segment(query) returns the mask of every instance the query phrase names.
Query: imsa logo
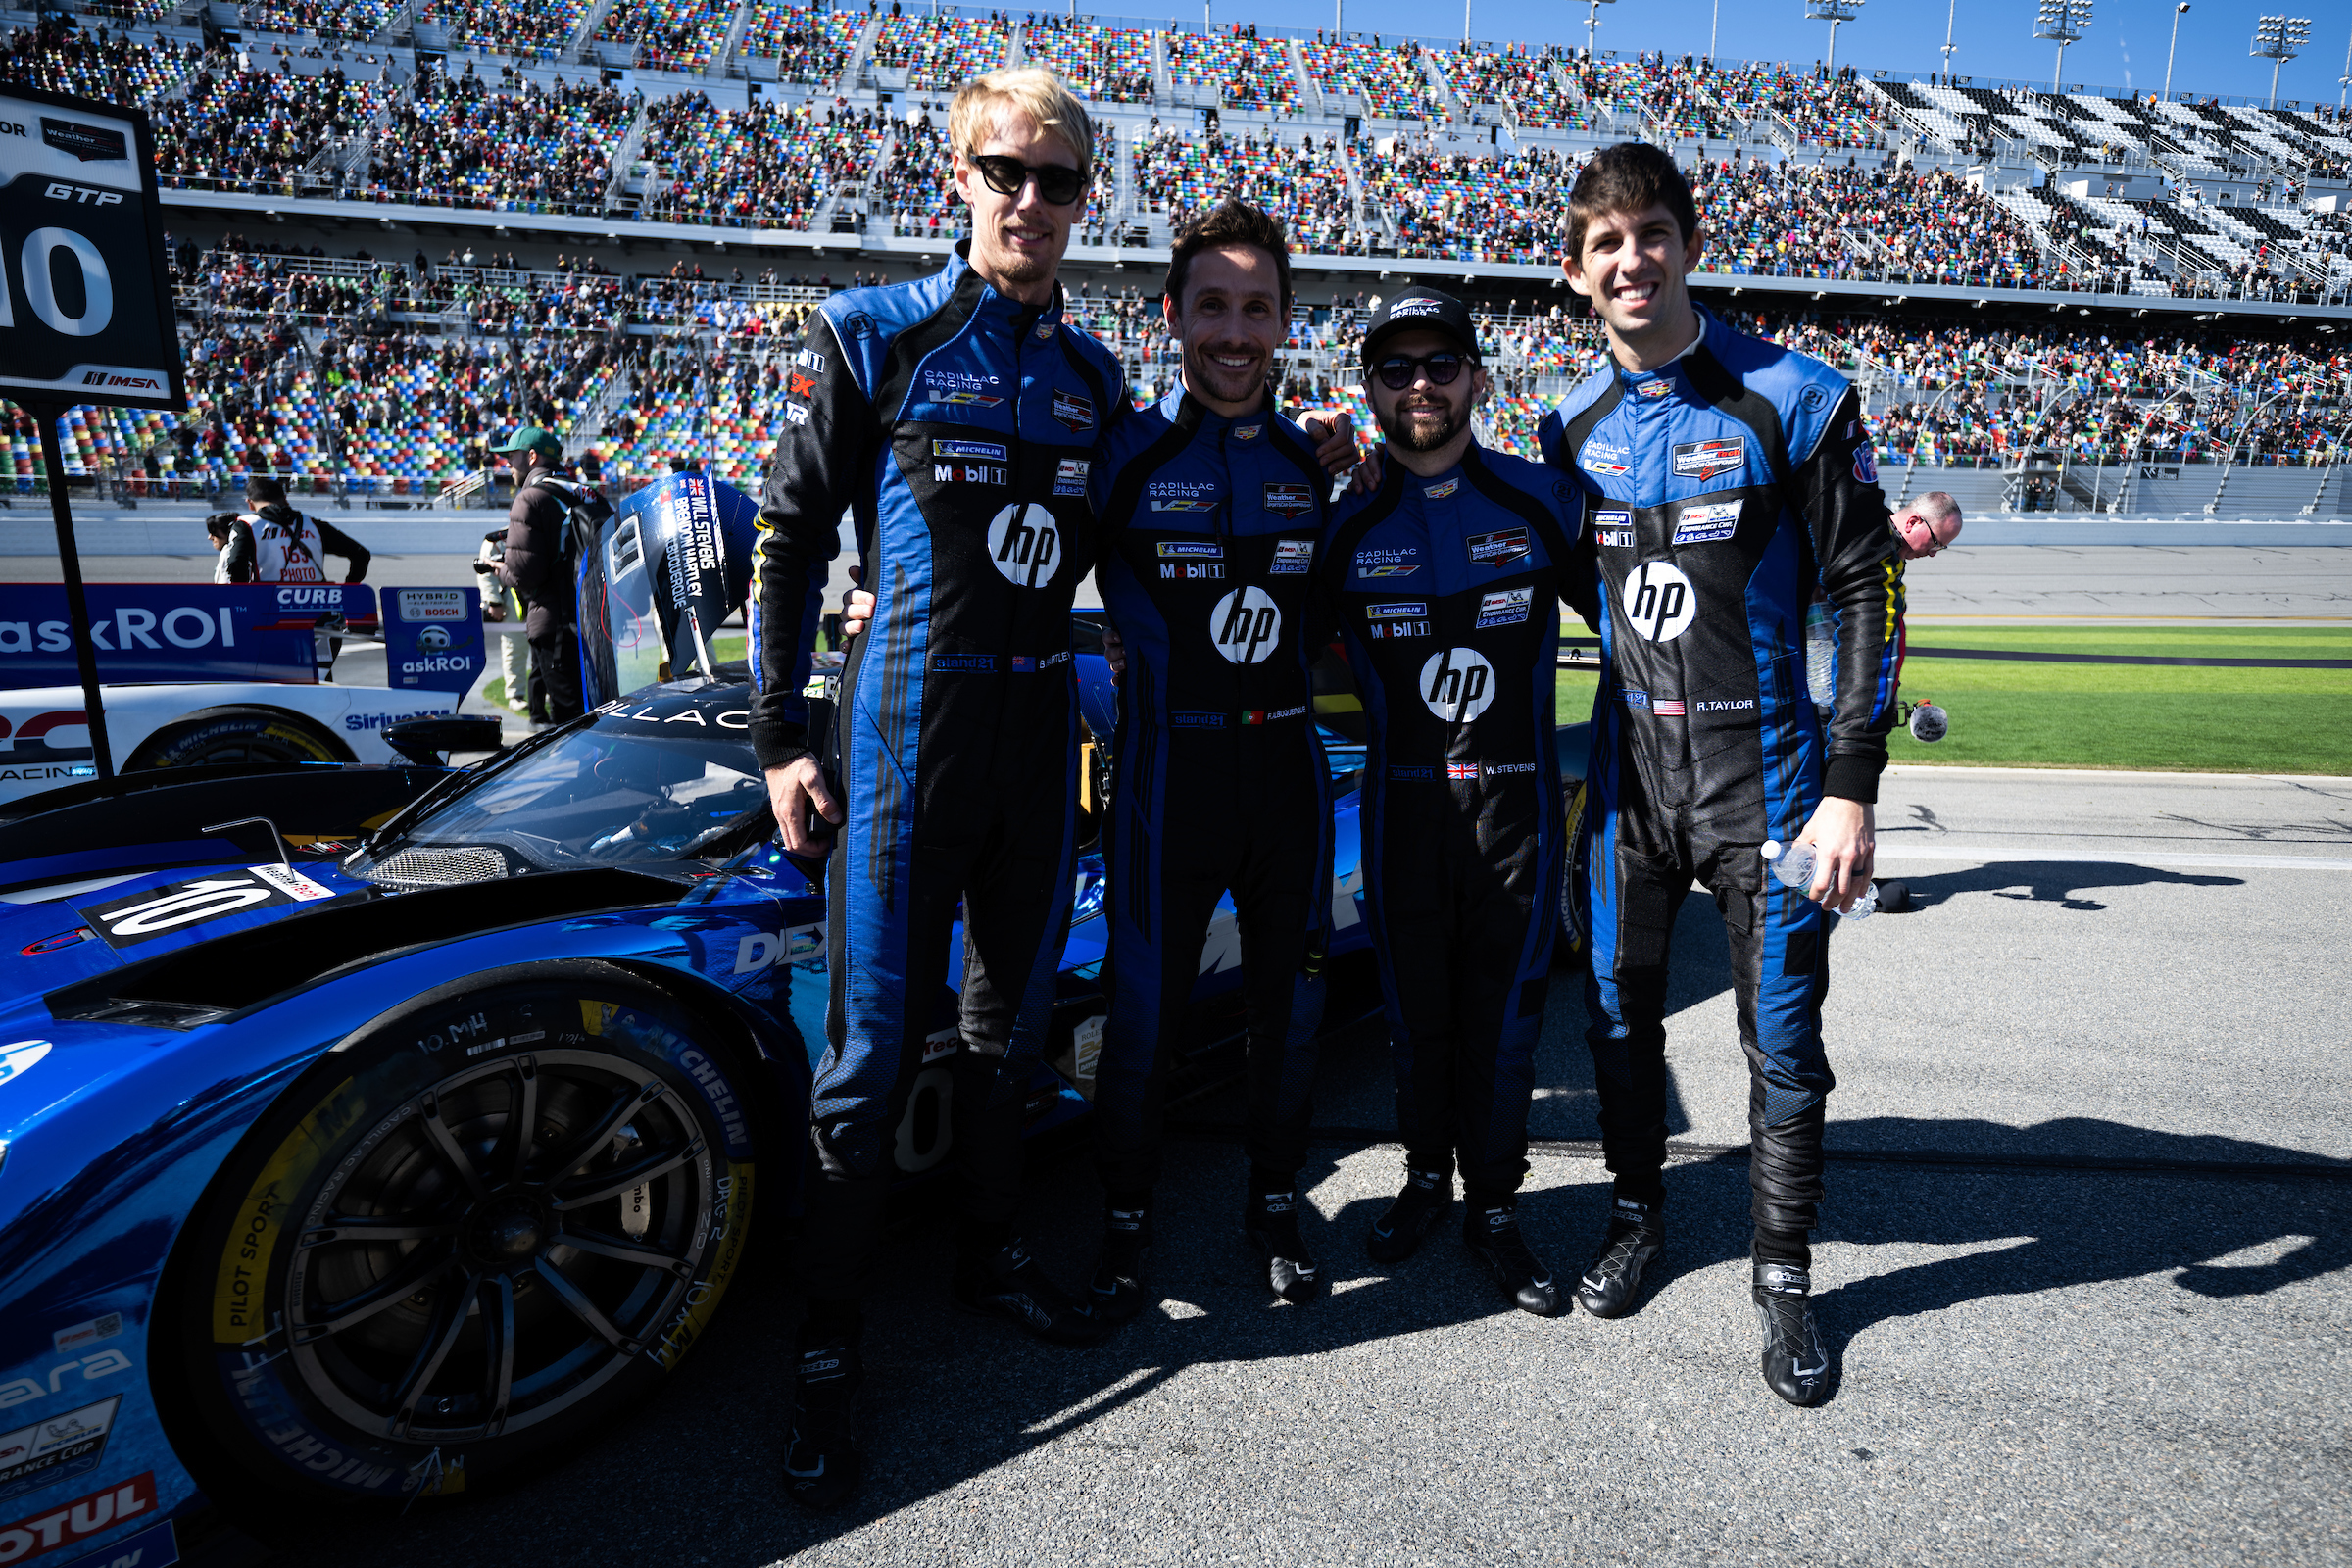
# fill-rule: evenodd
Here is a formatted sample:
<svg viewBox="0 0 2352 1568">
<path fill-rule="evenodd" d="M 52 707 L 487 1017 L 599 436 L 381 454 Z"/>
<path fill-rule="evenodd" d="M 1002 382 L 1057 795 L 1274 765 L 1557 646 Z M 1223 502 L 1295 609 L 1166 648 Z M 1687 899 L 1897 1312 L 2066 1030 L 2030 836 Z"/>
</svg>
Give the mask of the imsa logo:
<svg viewBox="0 0 2352 1568">
<path fill-rule="evenodd" d="M 1264 591 L 1251 585 L 1225 595 L 1213 607 L 1210 618 L 1211 638 L 1218 654 L 1234 663 L 1263 662 L 1274 650 L 1281 631 L 1281 611 Z"/>
</svg>

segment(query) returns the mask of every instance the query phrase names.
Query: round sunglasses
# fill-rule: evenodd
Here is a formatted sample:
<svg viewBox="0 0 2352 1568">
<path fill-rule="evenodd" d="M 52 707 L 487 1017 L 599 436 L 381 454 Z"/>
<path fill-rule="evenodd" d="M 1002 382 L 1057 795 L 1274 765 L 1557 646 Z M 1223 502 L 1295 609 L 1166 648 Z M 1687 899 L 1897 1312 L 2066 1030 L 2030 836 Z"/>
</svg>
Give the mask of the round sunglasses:
<svg viewBox="0 0 2352 1568">
<path fill-rule="evenodd" d="M 1075 204 L 1086 188 L 1086 176 L 1081 171 L 1063 166 L 1031 166 L 1009 156 L 981 155 L 970 160 L 990 189 L 1001 195 L 1017 196 L 1027 181 L 1034 178 L 1041 198 L 1050 205 L 1064 206 Z"/>
<path fill-rule="evenodd" d="M 1449 351 L 1418 358 L 1399 356 L 1384 359 L 1374 368 L 1383 384 L 1391 391 L 1404 391 L 1422 374 L 1433 386 L 1448 386 L 1457 379 L 1468 358 Z"/>
</svg>

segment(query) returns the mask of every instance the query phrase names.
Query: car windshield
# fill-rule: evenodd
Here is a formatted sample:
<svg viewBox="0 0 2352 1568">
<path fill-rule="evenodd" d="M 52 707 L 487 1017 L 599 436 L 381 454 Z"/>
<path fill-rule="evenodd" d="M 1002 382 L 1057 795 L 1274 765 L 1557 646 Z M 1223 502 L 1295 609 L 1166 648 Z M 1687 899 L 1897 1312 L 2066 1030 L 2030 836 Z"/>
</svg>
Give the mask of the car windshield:
<svg viewBox="0 0 2352 1568">
<path fill-rule="evenodd" d="M 379 861 L 418 848 L 486 847 L 504 852 L 523 868 L 549 869 L 585 863 L 605 864 L 679 858 L 740 836 L 736 832 L 766 808 L 764 785 L 749 742 L 725 720 L 741 716 L 693 704 L 674 704 L 677 712 L 658 714 L 650 705 L 601 715 L 588 726 L 558 736 L 430 809 L 368 858 Z M 695 733 L 680 733 L 667 720 L 698 715 Z"/>
</svg>

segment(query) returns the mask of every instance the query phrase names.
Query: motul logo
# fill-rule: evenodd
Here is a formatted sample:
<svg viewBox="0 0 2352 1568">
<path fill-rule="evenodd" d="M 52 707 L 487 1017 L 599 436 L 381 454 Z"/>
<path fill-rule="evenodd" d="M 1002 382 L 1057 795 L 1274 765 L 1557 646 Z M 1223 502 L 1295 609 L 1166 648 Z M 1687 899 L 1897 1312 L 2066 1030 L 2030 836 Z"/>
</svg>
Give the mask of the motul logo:
<svg viewBox="0 0 2352 1568">
<path fill-rule="evenodd" d="M 157 1499 L 151 1471 L 39 1514 L 0 1527 L 0 1566 L 22 1563 L 77 1544 L 127 1520 L 154 1511 Z"/>
</svg>

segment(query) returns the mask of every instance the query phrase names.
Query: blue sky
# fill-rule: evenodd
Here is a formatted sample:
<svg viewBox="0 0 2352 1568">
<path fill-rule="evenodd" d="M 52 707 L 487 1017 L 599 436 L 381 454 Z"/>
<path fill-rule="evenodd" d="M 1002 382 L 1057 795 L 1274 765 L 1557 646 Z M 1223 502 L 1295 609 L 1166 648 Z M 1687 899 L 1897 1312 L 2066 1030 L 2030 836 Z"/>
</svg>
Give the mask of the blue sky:
<svg viewBox="0 0 2352 1568">
<path fill-rule="evenodd" d="M 2277 0 L 2194 0 L 2180 26 L 2174 88 L 2257 96 L 2269 91 L 2271 62 L 2248 57 L 2254 24 L 2266 10 L 2309 15 L 2314 24 L 2311 50 L 2283 67 L 2279 99 L 2335 101 L 2352 24 L 2352 7 L 2339 3 L 2281 7 Z M 2067 50 L 2066 82 L 2152 91 L 2163 83 L 2172 0 L 2098 0 L 2085 39 Z M 1962 74 L 2048 81 L 2055 63 L 2055 46 L 2033 38 L 2035 0 L 1958 0 L 1953 69 Z M 1838 28 L 1838 59 L 1866 68 L 1921 72 L 1940 69 L 1947 7 L 1933 0 L 1869 0 L 1858 19 Z M 1827 24 L 1804 21 L 1802 0 L 1722 0 L 1718 54 L 1723 58 L 1820 59 L 1826 49 Z M 1713 0 L 1618 0 L 1600 7 L 1599 47 L 1621 52 L 1659 48 L 1675 54 L 1706 50 Z M 1587 6 L 1574 0 L 1474 0 L 1473 32 L 1479 38 L 1583 43 Z M 1460 13 L 1454 1 L 1347 0 L 1348 28 L 1459 36 Z M 1215 21 L 1252 20 L 1292 27 L 1329 25 L 1334 11 L 1329 0 L 1213 0 Z M 1197 21 L 1199 10 L 1187 5 L 1164 13 Z"/>
</svg>

